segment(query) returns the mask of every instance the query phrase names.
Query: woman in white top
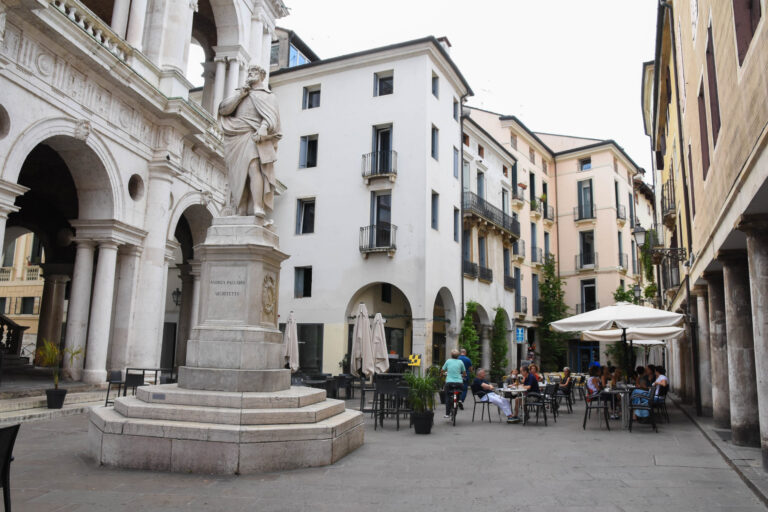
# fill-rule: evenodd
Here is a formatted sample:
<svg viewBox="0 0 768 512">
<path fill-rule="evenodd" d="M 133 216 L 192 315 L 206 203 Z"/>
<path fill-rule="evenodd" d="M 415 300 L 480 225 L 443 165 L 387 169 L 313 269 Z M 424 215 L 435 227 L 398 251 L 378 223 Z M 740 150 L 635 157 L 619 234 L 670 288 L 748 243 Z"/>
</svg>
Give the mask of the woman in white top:
<svg viewBox="0 0 768 512">
<path fill-rule="evenodd" d="M 653 385 L 657 385 L 656 393 L 657 401 L 659 395 L 665 395 L 668 390 L 669 381 L 665 374 L 665 368 L 658 366 L 655 368 L 655 372 L 656 378 Z M 662 391 L 662 388 L 666 388 Z"/>
</svg>

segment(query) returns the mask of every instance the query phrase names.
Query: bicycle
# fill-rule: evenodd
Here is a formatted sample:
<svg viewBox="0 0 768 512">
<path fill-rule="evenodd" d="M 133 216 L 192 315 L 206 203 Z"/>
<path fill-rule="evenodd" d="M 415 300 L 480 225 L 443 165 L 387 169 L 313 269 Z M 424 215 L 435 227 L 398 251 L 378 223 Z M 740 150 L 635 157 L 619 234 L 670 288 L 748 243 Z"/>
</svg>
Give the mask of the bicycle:
<svg viewBox="0 0 768 512">
<path fill-rule="evenodd" d="M 456 422 L 456 418 L 457 412 L 459 408 L 459 398 L 462 392 L 461 390 L 454 390 L 450 392 L 453 396 L 453 404 L 451 410 L 451 421 L 455 428 Z"/>
</svg>

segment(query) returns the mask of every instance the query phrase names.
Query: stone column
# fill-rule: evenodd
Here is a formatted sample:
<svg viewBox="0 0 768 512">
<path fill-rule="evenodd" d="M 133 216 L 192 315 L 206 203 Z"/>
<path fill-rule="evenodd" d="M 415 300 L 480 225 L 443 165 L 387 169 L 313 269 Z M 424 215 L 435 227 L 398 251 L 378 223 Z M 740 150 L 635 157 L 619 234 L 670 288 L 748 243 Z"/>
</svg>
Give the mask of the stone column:
<svg viewBox="0 0 768 512">
<path fill-rule="evenodd" d="M 723 274 L 719 272 L 706 272 L 703 277 L 707 282 L 707 289 L 709 320 L 709 326 L 712 402 L 714 424 L 719 428 L 730 428 L 730 401 L 727 346 L 724 290 L 723 281 Z"/>
<path fill-rule="evenodd" d="M 146 236 L 144 249 L 142 254 L 137 297 L 134 308 L 135 314 L 134 328 L 131 333 L 130 352 L 130 364 L 140 367 L 158 367 L 162 336 L 162 326 L 165 310 L 165 299 L 167 276 L 166 245 L 170 219 L 170 203 L 171 183 L 177 173 L 172 164 L 161 161 L 152 163 L 150 167 L 145 221 L 148 231 Z"/>
<path fill-rule="evenodd" d="M 747 234 L 747 244 L 753 332 L 757 385 L 759 421 L 763 468 L 768 470 L 768 216 L 744 216 L 736 226 Z"/>
<path fill-rule="evenodd" d="M 193 279 L 192 303 L 190 315 L 190 330 L 198 325 L 199 321 L 200 297 L 200 285 L 201 265 L 200 261 L 194 260 L 189 260 L 188 262 L 190 266 L 190 274 Z"/>
<path fill-rule="evenodd" d="M 214 90 L 212 108 L 211 112 L 214 117 L 217 115 L 219 106 L 224 97 L 226 76 L 226 57 L 215 57 L 215 67 Z"/>
<path fill-rule="evenodd" d="M 194 278 L 191 274 L 191 265 L 187 264 L 176 265 L 179 270 L 182 283 L 181 298 L 178 327 L 176 350 L 174 361 L 174 367 L 182 366 L 186 364 L 186 349 L 191 331 L 191 318 L 193 303 L 193 296 Z"/>
<path fill-rule="evenodd" d="M 203 91 L 201 103 L 203 108 L 215 117 L 217 116 L 213 106 L 214 96 L 214 83 L 216 71 L 216 63 L 212 61 L 208 61 L 203 64 L 204 70 L 202 76 L 204 79 Z"/>
<path fill-rule="evenodd" d="M 131 46 L 140 51 L 142 50 L 143 43 L 144 29 L 146 21 L 147 5 L 147 0 L 131 0 L 130 5 L 130 11 L 126 35 L 126 40 Z"/>
<path fill-rule="evenodd" d="M 262 48 L 263 40 L 262 35 L 264 32 L 264 23 L 259 15 L 251 17 L 251 25 L 249 45 L 250 61 L 250 65 L 262 65 Z"/>
<path fill-rule="evenodd" d="M 64 312 L 66 284 L 70 279 L 68 275 L 56 274 L 46 272 L 46 265 L 44 265 L 44 285 L 40 307 L 38 331 L 37 336 L 37 348 L 41 348 L 44 339 L 59 346 L 61 339 L 61 333 L 64 316 Z"/>
<path fill-rule="evenodd" d="M 107 374 L 106 369 L 113 301 L 117 252 L 117 243 L 110 241 L 99 242 L 99 251 L 93 289 L 93 295 L 86 353 L 85 369 L 83 373 L 83 381 L 90 383 L 101 383 L 106 381 Z"/>
<path fill-rule="evenodd" d="M 137 290 L 138 278 L 142 251 L 141 247 L 130 245 L 125 245 L 120 247 L 118 254 L 117 283 L 115 294 L 115 310 L 113 314 L 113 322 L 109 369 L 124 371 L 126 367 L 134 366 L 130 358 L 130 334 L 133 328 L 134 320 L 133 312 Z"/>
<path fill-rule="evenodd" d="M 264 82 L 268 83 L 270 72 L 270 60 L 271 54 L 272 34 L 266 28 L 262 36 L 261 62 L 261 66 L 266 72 Z"/>
<path fill-rule="evenodd" d="M 491 354 L 490 343 L 490 333 L 491 329 L 490 326 L 482 325 L 480 328 L 480 339 L 482 358 L 482 368 L 485 368 L 489 373 L 490 369 Z"/>
<path fill-rule="evenodd" d="M 699 358 L 699 386 L 700 390 L 703 416 L 712 416 L 712 379 L 710 357 L 709 318 L 707 298 L 707 290 L 705 286 L 698 286 L 693 289 L 696 294 Z"/>
<path fill-rule="evenodd" d="M 91 289 L 93 274 L 94 242 L 89 240 L 78 240 L 77 247 L 67 317 L 67 323 L 65 341 L 66 347 L 72 350 L 85 349 L 88 329 L 88 323 L 91 301 Z M 70 377 L 74 380 L 80 380 L 82 376 L 83 357 L 77 357 L 70 366 L 68 358 L 64 358 L 64 368 L 69 370 Z"/>
<path fill-rule="evenodd" d="M 228 61 L 228 68 L 226 78 L 225 93 L 224 98 L 234 95 L 236 89 L 240 84 L 240 70 L 241 64 L 239 58 L 230 58 Z"/>
<path fill-rule="evenodd" d="M 412 343 L 411 354 L 421 354 L 423 359 L 428 349 L 427 347 L 431 347 L 431 340 L 427 340 L 426 335 L 427 328 L 426 323 L 426 319 L 422 318 L 412 318 Z"/>
<path fill-rule="evenodd" d="M 113 10 L 111 24 L 111 28 L 119 37 L 124 38 L 126 37 L 126 32 L 128 23 L 131 1 L 132 0 L 115 0 Z"/>
<path fill-rule="evenodd" d="M 728 361 L 728 369 L 730 385 L 732 443 L 741 446 L 759 446 L 760 439 L 757 394 L 757 383 L 753 335 L 749 276 L 746 253 L 741 251 L 728 252 L 720 251 L 717 257 L 723 264 Z"/>
</svg>

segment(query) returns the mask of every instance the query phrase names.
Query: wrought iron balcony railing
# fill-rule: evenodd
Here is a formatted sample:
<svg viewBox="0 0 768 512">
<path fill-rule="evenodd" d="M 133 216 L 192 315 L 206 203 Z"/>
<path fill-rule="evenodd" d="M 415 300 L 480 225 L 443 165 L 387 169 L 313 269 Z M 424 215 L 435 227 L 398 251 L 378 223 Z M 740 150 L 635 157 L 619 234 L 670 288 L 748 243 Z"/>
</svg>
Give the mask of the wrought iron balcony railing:
<svg viewBox="0 0 768 512">
<path fill-rule="evenodd" d="M 573 213 L 575 221 L 587 220 L 596 218 L 594 205 L 583 205 L 574 207 Z"/>
<path fill-rule="evenodd" d="M 479 266 L 479 279 L 485 281 L 492 282 L 493 280 L 493 274 L 492 269 L 483 266 Z"/>
<path fill-rule="evenodd" d="M 619 253 L 618 256 L 618 266 L 623 269 L 626 270 L 628 269 L 628 255 L 625 253 Z"/>
<path fill-rule="evenodd" d="M 515 219 L 498 208 L 492 205 L 484 199 L 469 191 L 463 192 L 463 207 L 465 211 L 479 216 L 492 223 L 518 239 L 520 235 L 520 223 Z"/>
<path fill-rule="evenodd" d="M 12 267 L 0 267 L 0 281 L 10 281 L 11 279 L 12 271 Z"/>
<path fill-rule="evenodd" d="M 626 207 L 623 205 L 619 205 L 616 207 L 616 211 L 617 219 L 619 220 L 626 221 Z"/>
<path fill-rule="evenodd" d="M 397 152 L 393 150 L 387 151 L 377 151 L 369 153 L 363 155 L 362 160 L 362 177 L 369 178 L 379 176 L 389 176 L 397 174 Z"/>
<path fill-rule="evenodd" d="M 519 238 L 513 245 L 513 256 L 518 257 L 518 259 L 524 259 L 525 255 L 525 241 Z"/>
<path fill-rule="evenodd" d="M 576 313 L 579 314 L 595 310 L 600 308 L 599 302 L 590 302 L 586 303 L 580 303 L 576 305 Z"/>
<path fill-rule="evenodd" d="M 527 303 L 527 297 L 519 297 L 517 301 L 516 299 L 515 306 L 515 312 L 518 314 L 527 314 L 528 310 Z"/>
<path fill-rule="evenodd" d="M 504 278 L 504 287 L 508 290 L 513 291 L 515 288 L 515 281 L 514 277 L 509 275 L 505 275 Z"/>
<path fill-rule="evenodd" d="M 544 207 L 544 219 L 548 221 L 554 221 L 555 215 L 553 206 L 552 206 L 545 204 Z"/>
<path fill-rule="evenodd" d="M 467 260 L 463 260 L 462 264 L 463 270 L 464 275 L 468 277 L 474 278 L 478 278 L 478 264 Z"/>
<path fill-rule="evenodd" d="M 531 262 L 537 264 L 543 264 L 544 262 L 543 249 L 539 247 L 533 246 L 531 248 Z"/>
<path fill-rule="evenodd" d="M 595 252 L 591 253 L 580 253 L 575 256 L 575 266 L 576 270 L 593 269 L 598 267 L 598 254 Z"/>
<path fill-rule="evenodd" d="M 390 223 L 380 222 L 381 223 L 361 227 L 360 231 L 359 248 L 361 253 L 382 252 L 391 252 L 396 250 L 396 238 L 397 226 Z"/>
</svg>

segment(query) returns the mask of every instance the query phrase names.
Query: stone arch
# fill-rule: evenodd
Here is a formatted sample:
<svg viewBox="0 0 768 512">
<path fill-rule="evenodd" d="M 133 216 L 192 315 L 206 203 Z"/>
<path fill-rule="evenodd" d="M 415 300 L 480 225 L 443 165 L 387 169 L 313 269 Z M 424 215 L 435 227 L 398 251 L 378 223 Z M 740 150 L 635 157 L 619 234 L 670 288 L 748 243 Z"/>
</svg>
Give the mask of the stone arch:
<svg viewBox="0 0 768 512">
<path fill-rule="evenodd" d="M 452 349 L 457 348 L 457 340 L 458 328 L 456 314 L 456 306 L 449 288 L 443 287 L 437 293 L 434 302 L 432 313 L 432 338 L 431 342 L 432 346 L 432 364 L 437 364 L 446 359 L 446 356 Z"/>
<path fill-rule="evenodd" d="M 40 144 L 48 145 L 59 154 L 69 169 L 77 189 L 80 219 L 113 219 L 124 220 L 124 206 L 123 191 L 128 189 L 123 187 L 115 158 L 100 136 L 91 130 L 90 122 L 59 117 L 40 120 L 27 127 L 11 147 L 2 170 L 2 179 L 16 184 L 27 156 Z"/>
<path fill-rule="evenodd" d="M 213 217 L 217 216 L 218 214 L 213 202 L 209 200 L 206 194 L 198 191 L 191 191 L 182 196 L 174 205 L 168 227 L 166 239 L 172 241 L 180 219 L 184 214 L 190 224 L 194 245 L 201 243 L 205 240 L 206 229 L 210 226 Z"/>
</svg>

